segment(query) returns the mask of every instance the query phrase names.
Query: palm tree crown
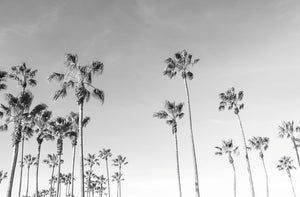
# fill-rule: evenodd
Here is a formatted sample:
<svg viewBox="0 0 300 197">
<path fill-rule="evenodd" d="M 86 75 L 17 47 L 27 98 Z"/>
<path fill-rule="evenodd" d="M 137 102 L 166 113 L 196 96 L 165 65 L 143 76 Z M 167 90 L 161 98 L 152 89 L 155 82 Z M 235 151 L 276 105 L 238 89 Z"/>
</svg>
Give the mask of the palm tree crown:
<svg viewBox="0 0 300 197">
<path fill-rule="evenodd" d="M 85 166 L 86 165 L 90 167 L 91 170 L 94 165 L 98 165 L 98 166 L 100 165 L 99 158 L 97 158 L 95 154 L 92 154 L 88 153 L 88 156 L 85 158 L 84 159 L 86 162 Z"/>
<path fill-rule="evenodd" d="M 228 90 L 224 93 L 219 94 L 219 99 L 220 97 L 221 101 L 219 105 L 219 109 L 220 111 L 225 109 L 227 106 L 228 110 L 229 110 L 233 109 L 235 114 L 237 114 L 241 111 L 240 110 L 244 108 L 244 104 L 239 102 L 242 101 L 243 97 L 243 91 L 239 91 L 236 95 L 235 90 L 233 86 L 232 88 Z"/>
<path fill-rule="evenodd" d="M 217 152 L 215 152 L 215 155 L 222 155 L 226 154 L 233 155 L 231 154 L 235 155 L 239 155 L 238 147 L 234 147 L 233 144 L 233 143 L 232 139 L 228 139 L 230 140 L 223 140 L 222 142 L 222 146 L 220 147 L 216 146 Z"/>
<path fill-rule="evenodd" d="M 280 170 L 286 170 L 287 173 L 290 178 L 291 174 L 290 171 L 294 169 L 296 169 L 296 167 L 292 165 L 293 160 L 290 158 L 292 157 L 284 156 L 279 160 L 279 164 L 277 165 L 277 169 Z"/>
<path fill-rule="evenodd" d="M 0 91 L 3 90 L 4 90 L 8 87 L 7 86 L 4 82 L 6 82 L 7 74 L 7 72 L 5 71 L 0 71 Z"/>
<path fill-rule="evenodd" d="M 263 151 L 266 151 L 268 149 L 269 145 L 269 141 L 270 141 L 268 137 L 262 137 L 258 136 L 256 137 L 252 137 L 252 138 L 248 140 L 250 146 L 250 150 L 253 149 L 260 151 L 260 157 L 263 157 Z"/>
</svg>

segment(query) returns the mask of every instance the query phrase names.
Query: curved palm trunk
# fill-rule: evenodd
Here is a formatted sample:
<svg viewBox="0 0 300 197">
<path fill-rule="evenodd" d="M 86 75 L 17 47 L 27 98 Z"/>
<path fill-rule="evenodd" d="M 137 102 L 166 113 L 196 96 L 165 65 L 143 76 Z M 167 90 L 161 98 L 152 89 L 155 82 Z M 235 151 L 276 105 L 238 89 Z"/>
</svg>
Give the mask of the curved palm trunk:
<svg viewBox="0 0 300 197">
<path fill-rule="evenodd" d="M 300 165 L 300 160 L 297 146 L 295 140 L 294 136 L 292 136 L 292 139 L 291 137 L 293 143 L 294 149 L 295 149 L 298 163 L 299 167 Z"/>
<path fill-rule="evenodd" d="M 178 146 L 177 134 L 176 132 L 174 133 L 175 139 L 175 144 L 176 154 L 177 170 L 178 181 L 179 191 L 179 196 L 182 197 L 181 183 L 180 174 L 179 161 Z"/>
<path fill-rule="evenodd" d="M 242 124 L 239 114 L 237 114 L 239 122 L 240 125 L 243 138 L 245 151 L 245 156 L 247 164 L 247 168 L 249 176 L 249 180 L 251 188 L 252 193 L 252 197 L 255 197 L 255 193 L 254 188 L 252 177 L 251 169 L 249 160 L 247 147 L 246 142 L 246 140 Z"/>
<path fill-rule="evenodd" d="M 192 150 L 194 161 L 194 165 L 195 183 L 196 197 L 200 197 L 199 185 L 198 172 L 197 165 L 197 161 L 195 147 L 194 139 L 193 135 L 192 118 L 191 108 L 190 99 L 189 90 L 186 78 L 184 78 L 184 81 L 186 90 L 187 100 L 188 101 L 189 117 L 190 133 L 192 144 Z"/>
<path fill-rule="evenodd" d="M 73 145 L 73 154 L 72 158 L 73 156 L 72 161 L 72 166 L 71 181 L 71 197 L 75 196 L 73 195 L 74 189 L 74 175 L 75 163 L 76 149 L 76 145 Z"/>
<path fill-rule="evenodd" d="M 83 100 L 80 104 L 79 102 L 79 137 L 80 153 L 80 171 L 81 193 L 81 197 L 83 197 L 85 196 L 84 189 L 84 170 L 83 147 L 83 128 L 82 124 L 83 118 Z"/>
<path fill-rule="evenodd" d="M 233 170 L 234 174 L 234 197 L 236 197 L 236 172 L 235 167 L 233 162 L 231 163 L 232 165 Z"/>
<path fill-rule="evenodd" d="M 30 173 L 29 175 L 30 169 L 30 167 L 28 167 L 27 172 L 27 184 L 26 193 L 26 197 L 28 196 L 29 184 L 29 177 Z"/>
<path fill-rule="evenodd" d="M 108 191 L 108 197 L 110 197 L 110 186 L 109 175 L 108 164 L 108 160 L 106 157 L 106 167 L 107 179 L 107 183 L 108 189 L 107 187 Z"/>
<path fill-rule="evenodd" d="M 268 180 L 268 176 L 265 164 L 263 157 L 262 155 L 261 157 L 264 169 L 266 180 L 266 185 L 267 197 L 269 197 L 269 187 Z"/>
<path fill-rule="evenodd" d="M 23 174 L 23 159 L 24 155 L 23 157 L 24 151 L 24 138 L 22 135 L 21 148 L 21 162 L 20 166 L 21 165 L 20 169 L 20 173 L 19 186 L 19 190 L 18 197 L 21 197 L 22 184 Z"/>
<path fill-rule="evenodd" d="M 36 196 L 38 197 L 38 184 L 39 180 L 38 182 L 39 172 L 39 165 L 40 157 L 41 147 L 41 143 L 39 143 L 38 146 L 37 160 L 36 163 Z"/>
<path fill-rule="evenodd" d="M 12 162 L 11 169 L 9 177 L 10 177 L 9 179 L 9 183 L 6 197 L 11 197 L 12 193 L 13 184 L 15 171 L 16 167 L 17 159 L 18 155 L 19 143 L 15 143 L 13 146 L 13 153 Z"/>
<path fill-rule="evenodd" d="M 294 188 L 293 182 L 291 176 L 289 174 L 289 178 L 292 188 L 293 192 L 293 196 L 296 197 L 296 194 Z"/>
</svg>

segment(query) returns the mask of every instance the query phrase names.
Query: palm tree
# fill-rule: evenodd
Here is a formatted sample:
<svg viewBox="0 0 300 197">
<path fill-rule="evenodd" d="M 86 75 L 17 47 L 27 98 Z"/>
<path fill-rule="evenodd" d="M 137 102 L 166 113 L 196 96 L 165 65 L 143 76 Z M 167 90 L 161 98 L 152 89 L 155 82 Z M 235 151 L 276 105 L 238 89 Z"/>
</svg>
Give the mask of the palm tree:
<svg viewBox="0 0 300 197">
<path fill-rule="evenodd" d="M 74 178 L 75 160 L 76 150 L 78 135 L 79 131 L 78 126 L 79 128 L 79 114 L 77 113 L 71 112 L 68 117 L 69 120 L 72 124 L 72 131 L 73 131 L 69 137 L 71 138 L 72 150 L 72 161 L 71 184 L 71 197 L 73 197 L 74 189 Z M 85 117 L 83 120 L 83 124 L 82 122 L 83 127 L 86 127 L 90 120 L 90 117 Z"/>
<path fill-rule="evenodd" d="M 298 162 L 299 167 L 300 165 L 300 160 L 297 146 L 296 142 L 297 140 L 295 136 L 300 130 L 300 127 L 296 126 L 298 127 L 294 128 L 294 121 L 289 121 L 287 122 L 283 121 L 282 126 L 279 126 L 279 137 L 282 138 L 287 137 L 285 138 L 290 138 L 293 144 L 294 148 L 295 149 Z"/>
<path fill-rule="evenodd" d="M 0 91 L 3 90 L 5 90 L 7 87 L 7 85 L 5 84 L 7 76 L 7 72 L 5 71 L 1 71 L 0 69 Z"/>
<path fill-rule="evenodd" d="M 220 147 L 216 146 L 217 152 L 214 153 L 217 155 L 224 155 L 228 154 L 228 158 L 229 162 L 232 166 L 234 174 L 234 197 L 236 197 L 236 172 L 234 164 L 234 161 L 232 156 L 235 155 L 237 156 L 239 154 L 238 149 L 238 147 L 234 147 L 233 144 L 232 139 L 230 139 L 226 141 L 224 139 L 222 142 L 222 146 Z"/>
<path fill-rule="evenodd" d="M 57 139 L 57 146 L 58 164 L 58 170 L 57 175 L 58 179 L 57 183 L 56 196 L 57 197 L 59 196 L 60 186 L 60 177 L 61 171 L 60 173 L 61 167 L 61 157 L 63 150 L 63 139 L 68 136 L 71 131 L 72 133 L 71 126 L 72 126 L 71 122 L 67 121 L 67 119 L 62 117 L 57 117 L 57 118 L 53 120 L 49 123 L 52 131 L 56 137 Z"/>
<path fill-rule="evenodd" d="M 1 184 L 3 180 L 7 178 L 7 172 L 4 172 L 2 169 L 0 172 L 0 184 Z"/>
<path fill-rule="evenodd" d="M 48 164 L 48 166 L 52 169 L 50 183 L 50 187 L 49 192 L 51 197 L 52 197 L 53 189 L 54 191 L 53 186 L 53 180 L 55 167 L 58 166 L 58 156 L 55 154 L 48 154 L 46 159 L 43 160 L 44 163 Z M 65 161 L 61 159 L 61 164 Z"/>
<path fill-rule="evenodd" d="M 31 154 L 27 154 L 29 155 L 25 155 L 24 160 L 24 162 L 27 166 L 27 185 L 26 192 L 26 196 L 28 196 L 29 182 L 30 178 L 29 180 L 30 171 L 30 167 L 33 165 L 36 165 L 36 157 L 32 157 Z"/>
<path fill-rule="evenodd" d="M 254 185 L 253 184 L 252 176 L 249 158 L 248 156 L 248 152 L 247 148 L 246 139 L 244 131 L 239 113 L 244 107 L 244 105 L 243 103 L 239 103 L 242 101 L 243 97 L 243 91 L 239 91 L 236 95 L 235 90 L 233 87 L 229 89 L 225 92 L 218 95 L 221 100 L 219 107 L 219 110 L 225 110 L 226 106 L 228 110 L 234 110 L 235 115 L 237 115 L 241 129 L 242 134 L 243 138 L 245 152 L 245 156 L 247 164 L 247 168 L 249 176 L 249 180 L 251 188 L 252 193 L 252 197 L 255 197 Z"/>
<path fill-rule="evenodd" d="M 176 160 L 177 164 L 177 171 L 179 190 L 179 195 L 180 197 L 182 196 L 181 185 L 180 175 L 179 160 L 178 148 L 177 131 L 177 120 L 183 118 L 184 114 L 182 111 L 184 103 L 180 103 L 177 105 L 176 106 L 175 102 L 166 101 L 165 103 L 165 107 L 166 111 L 164 110 L 154 113 L 153 117 L 156 117 L 160 119 L 166 119 L 166 123 L 171 126 L 172 130 L 172 134 L 174 135 L 175 139 Z"/>
<path fill-rule="evenodd" d="M 170 57 L 164 61 L 168 65 L 163 73 L 163 74 L 168 76 L 171 80 L 177 73 L 181 73 L 181 75 L 184 81 L 186 92 L 188 106 L 189 112 L 189 119 L 190 133 L 192 145 L 192 152 L 194 160 L 195 182 L 196 197 L 200 197 L 199 185 L 198 172 L 197 164 L 196 151 L 193 134 L 192 117 L 191 106 L 189 89 L 187 79 L 192 80 L 194 75 L 193 74 L 190 70 L 190 67 L 197 63 L 200 59 L 192 59 L 192 55 L 190 54 L 185 50 L 175 53 L 174 57 Z"/>
<path fill-rule="evenodd" d="M 279 164 L 277 166 L 278 170 L 285 170 L 288 176 L 289 177 L 293 192 L 294 197 L 296 197 L 295 191 L 294 189 L 293 182 L 291 177 L 291 173 L 290 171 L 294 169 L 296 169 L 296 167 L 292 165 L 293 159 L 292 161 L 291 157 L 284 156 L 279 160 Z"/>
<path fill-rule="evenodd" d="M 0 130 L 3 131 L 7 130 L 10 123 L 13 123 L 14 127 L 12 135 L 13 148 L 12 161 L 11 169 L 9 177 L 9 184 L 7 192 L 7 197 L 11 197 L 12 190 L 15 171 L 18 156 L 19 144 L 21 140 L 22 136 L 22 132 L 30 130 L 32 126 L 32 118 L 33 118 L 42 111 L 46 109 L 48 105 L 40 104 L 36 106 L 30 111 L 30 107 L 33 100 L 33 96 L 31 92 L 26 91 L 15 97 L 11 94 L 6 94 L 7 105 L 0 104 L 0 110 L 2 115 L 6 117 L 4 124 L 0 126 Z"/>
<path fill-rule="evenodd" d="M 126 157 L 124 157 L 120 155 L 119 155 L 114 159 L 112 160 L 113 164 L 111 165 L 118 167 L 119 171 L 118 173 L 119 177 L 119 181 L 116 183 L 118 183 L 119 197 L 121 197 L 121 177 L 123 174 L 121 172 L 122 167 L 128 164 L 127 160 L 126 162 Z"/>
<path fill-rule="evenodd" d="M 104 92 L 93 86 L 92 79 L 95 74 L 102 74 L 104 66 L 100 61 L 95 61 L 90 64 L 86 65 L 80 65 L 78 62 L 78 56 L 73 54 L 66 54 L 66 63 L 65 61 L 66 69 L 66 74 L 56 73 L 52 73 L 49 77 L 50 81 L 54 79 L 61 83 L 61 89 L 57 91 L 54 96 L 54 100 L 67 96 L 67 90 L 71 88 L 75 90 L 75 95 L 79 109 L 79 135 L 80 157 L 80 174 L 81 180 L 80 178 L 81 188 L 81 197 L 84 197 L 84 176 L 83 147 L 84 149 L 83 140 L 83 113 L 84 103 L 89 101 L 90 95 L 91 95 L 98 99 L 103 103 L 104 101 Z"/>
<path fill-rule="evenodd" d="M 121 181 L 123 181 L 125 180 L 121 177 L 124 175 L 118 172 L 115 172 L 114 176 L 113 174 L 112 177 L 112 181 L 116 181 L 117 183 L 117 197 L 121 197 L 121 191 L 120 184 L 121 186 Z"/>
<path fill-rule="evenodd" d="M 44 110 L 43 112 L 39 114 L 35 117 L 34 121 L 36 128 L 37 138 L 36 138 L 38 145 L 37 161 L 35 162 L 37 163 L 36 168 L 36 194 L 38 197 L 38 192 L 39 192 L 38 188 L 39 178 L 39 165 L 41 149 L 42 144 L 44 140 L 54 140 L 54 136 L 52 132 L 49 129 L 49 122 L 51 118 L 52 112 L 47 110 Z"/>
<path fill-rule="evenodd" d="M 263 151 L 266 151 L 268 149 L 269 139 L 268 137 L 262 137 L 258 136 L 256 137 L 251 138 L 253 139 L 249 139 L 250 150 L 253 149 L 259 151 L 259 155 L 262 161 L 264 169 L 266 179 L 266 183 L 267 197 L 269 197 L 269 191 L 268 180 L 268 176 L 264 160 L 264 156 Z"/>
<path fill-rule="evenodd" d="M 103 175 L 99 175 L 101 176 L 95 176 L 96 181 L 95 179 L 95 181 L 97 185 L 95 189 L 97 194 L 98 193 L 99 193 L 99 197 L 103 197 L 103 194 L 105 194 L 104 192 L 106 188 L 105 186 L 104 188 L 105 183 L 106 185 L 107 179 L 105 179 Z"/>
<path fill-rule="evenodd" d="M 99 151 L 99 156 L 100 158 L 105 160 L 106 164 L 107 181 L 108 191 L 108 197 L 110 197 L 110 185 L 109 176 L 110 178 L 109 174 L 108 163 L 108 158 L 112 156 L 111 149 L 104 149 L 103 147 L 102 151 Z"/>
<path fill-rule="evenodd" d="M 88 156 L 85 158 L 84 159 L 86 162 L 86 164 L 84 165 L 89 166 L 89 171 L 93 172 L 92 168 L 93 168 L 94 165 L 98 165 L 98 166 L 100 165 L 99 158 L 96 158 L 98 157 L 94 154 L 92 154 L 88 153 Z M 86 184 L 90 185 L 91 177 L 88 177 L 88 183 Z"/>
</svg>

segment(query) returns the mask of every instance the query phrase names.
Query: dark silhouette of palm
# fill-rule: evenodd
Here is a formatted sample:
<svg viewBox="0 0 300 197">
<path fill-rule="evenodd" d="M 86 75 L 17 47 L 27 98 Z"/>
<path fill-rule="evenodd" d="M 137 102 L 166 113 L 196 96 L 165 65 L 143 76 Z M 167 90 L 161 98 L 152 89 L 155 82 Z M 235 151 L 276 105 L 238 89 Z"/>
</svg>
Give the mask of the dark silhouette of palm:
<svg viewBox="0 0 300 197">
<path fill-rule="evenodd" d="M 27 185 L 26 192 L 26 196 L 28 196 L 29 187 L 29 183 L 30 177 L 29 178 L 30 172 L 30 168 L 32 165 L 36 165 L 36 157 L 32 157 L 31 154 L 27 154 L 29 155 L 25 155 L 24 160 L 25 165 L 27 165 Z"/>
<path fill-rule="evenodd" d="M 126 157 L 120 156 L 122 155 L 117 155 L 117 157 L 111 161 L 113 162 L 112 165 L 118 167 L 119 170 L 118 175 L 119 181 L 117 181 L 118 185 L 118 197 L 121 197 L 121 183 L 122 179 L 121 177 L 123 176 L 122 171 L 121 172 L 123 166 L 127 165 L 129 163 L 126 161 Z"/>
<path fill-rule="evenodd" d="M 292 165 L 293 159 L 292 161 L 291 157 L 283 156 L 279 161 L 279 165 L 278 163 L 277 168 L 279 171 L 284 170 L 285 170 L 287 174 L 291 184 L 294 197 L 296 197 L 296 196 L 293 183 L 291 175 L 291 170 L 296 169 L 296 167 Z"/>
<path fill-rule="evenodd" d="M 6 71 L 1 71 L 0 69 L 0 91 L 3 90 L 5 90 L 7 87 L 6 83 L 5 83 L 7 78 L 7 74 L 8 75 Z"/>
<path fill-rule="evenodd" d="M 108 193 L 108 197 L 110 197 L 110 178 L 108 164 L 108 158 L 110 158 L 112 156 L 111 149 L 103 149 L 99 151 L 99 156 L 100 158 L 105 160 L 106 164 L 107 183 Z M 100 192 L 101 194 L 103 193 L 101 192 Z"/>
</svg>

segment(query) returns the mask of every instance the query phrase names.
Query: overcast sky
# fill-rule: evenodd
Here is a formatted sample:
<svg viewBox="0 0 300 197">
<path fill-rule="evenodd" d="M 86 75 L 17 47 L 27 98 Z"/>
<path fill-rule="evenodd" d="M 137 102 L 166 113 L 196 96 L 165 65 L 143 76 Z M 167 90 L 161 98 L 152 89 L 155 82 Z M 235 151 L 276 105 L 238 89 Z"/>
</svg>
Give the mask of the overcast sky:
<svg viewBox="0 0 300 197">
<path fill-rule="evenodd" d="M 287 175 L 283 172 L 278 172 L 276 168 L 278 159 L 284 155 L 292 156 L 296 165 L 295 152 L 290 141 L 278 138 L 278 126 L 283 121 L 295 120 L 296 125 L 300 125 L 299 80 L 300 66 L 300 2 L 296 0 L 250 0 L 212 0 L 208 1 L 174 0 L 94 0 L 84 1 L 70 0 L 18 1 L 0 0 L 0 70 L 8 70 L 12 66 L 25 62 L 31 67 L 39 70 L 37 75 L 38 86 L 31 91 L 35 94 L 35 104 L 45 102 L 56 115 L 65 115 L 77 109 L 72 92 L 68 98 L 55 102 L 51 98 L 59 85 L 46 81 L 51 72 L 64 72 L 64 53 L 78 53 L 80 63 L 85 64 L 97 59 L 104 63 L 104 73 L 95 81 L 95 86 L 105 91 L 105 102 L 102 106 L 98 101 L 92 100 L 86 105 L 85 114 L 91 117 L 91 122 L 85 130 L 85 153 L 96 153 L 103 148 L 111 148 L 114 155 L 120 154 L 127 156 L 129 164 L 124 168 L 124 181 L 122 189 L 124 197 L 155 197 L 178 196 L 174 143 L 170 128 L 162 121 L 152 118 L 152 114 L 162 108 L 166 99 L 177 102 L 185 101 L 185 91 L 183 82 L 179 76 L 171 80 L 161 74 L 165 66 L 164 60 L 180 50 L 186 49 L 196 58 L 202 59 L 192 69 L 195 78 L 190 83 L 191 98 L 197 156 L 198 161 L 201 197 L 233 196 L 233 173 L 226 157 L 214 156 L 214 146 L 221 146 L 221 140 L 232 138 L 235 145 L 242 147 L 242 138 L 236 116 L 231 111 L 218 112 L 218 94 L 233 86 L 245 92 L 244 100 L 245 108 L 241 114 L 247 138 L 257 135 L 271 137 L 270 147 L 265 155 L 266 165 L 269 173 L 270 197 L 293 196 Z M 183 196 L 195 196 L 192 156 L 187 115 L 178 124 L 180 162 L 182 175 Z M 241 155 L 235 159 L 237 171 L 237 196 L 251 197 L 243 150 Z M 250 157 L 255 189 L 257 196 L 265 196 L 265 184 L 262 164 L 256 152 L 251 152 Z M 11 129 L 5 133 L 1 133 L 0 169 L 9 171 L 11 158 Z M 69 172 L 71 167 L 71 145 L 69 140 L 65 140 L 62 172 Z M 41 163 L 40 188 L 47 188 L 51 170 Z M 43 146 L 41 157 L 45 158 L 46 154 L 56 151 L 54 142 L 46 142 Z M 32 138 L 25 146 L 25 153 L 36 154 L 36 141 Z M 0 185 L 0 195 L 4 196 L 7 187 L 8 179 Z M 17 168 L 13 196 L 17 194 L 19 170 Z M 292 173 L 296 185 L 300 184 L 299 170 Z M 16 93 L 18 90 L 15 83 L 9 83 L 8 91 Z M 34 168 L 32 174 L 30 193 L 34 192 Z M 112 191 L 115 196 L 116 185 L 112 183 Z M 103 162 L 98 171 L 104 172 Z M 76 181 L 76 193 L 80 184 Z M 296 187 L 296 192 L 300 195 L 300 188 Z M 25 179 L 22 187 L 25 193 Z M 78 181 L 79 173 L 77 168 L 76 175 Z M 111 173 L 117 170 L 112 167 Z M 0 102 L 4 102 L 1 95 Z"/>
</svg>

